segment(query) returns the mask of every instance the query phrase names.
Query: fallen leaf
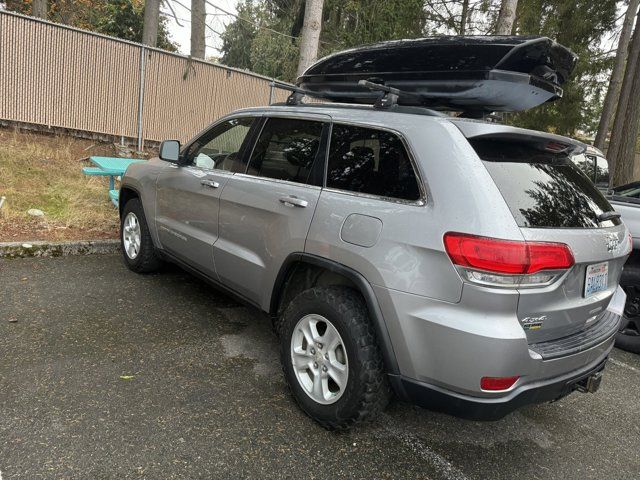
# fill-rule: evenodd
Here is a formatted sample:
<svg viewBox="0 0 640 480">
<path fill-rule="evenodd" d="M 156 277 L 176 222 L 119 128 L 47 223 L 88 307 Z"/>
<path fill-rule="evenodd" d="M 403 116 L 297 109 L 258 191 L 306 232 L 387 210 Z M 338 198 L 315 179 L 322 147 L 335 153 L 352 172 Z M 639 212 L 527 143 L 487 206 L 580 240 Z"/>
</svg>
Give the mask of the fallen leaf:
<svg viewBox="0 0 640 480">
<path fill-rule="evenodd" d="M 121 378 L 119 379 L 124 380 L 131 380 L 135 377 L 132 375 L 123 375 L 119 377 Z"/>
</svg>

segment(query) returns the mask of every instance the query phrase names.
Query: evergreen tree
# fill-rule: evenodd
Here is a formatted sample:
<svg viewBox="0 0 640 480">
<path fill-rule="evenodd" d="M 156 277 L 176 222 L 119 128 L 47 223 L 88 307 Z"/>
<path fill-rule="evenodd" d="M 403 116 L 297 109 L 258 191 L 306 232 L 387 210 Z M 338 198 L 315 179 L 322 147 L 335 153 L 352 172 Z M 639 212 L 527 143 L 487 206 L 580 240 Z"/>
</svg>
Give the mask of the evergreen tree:
<svg viewBox="0 0 640 480">
<path fill-rule="evenodd" d="M 260 23 L 265 12 L 263 4 L 254 5 L 253 0 L 245 0 L 237 5 L 237 18 L 228 25 L 222 35 L 222 42 L 221 53 L 222 51 L 221 63 L 229 66 L 243 69 L 252 70 L 253 64 L 251 58 L 251 52 L 252 46 L 259 29 L 255 26 Z M 266 74 L 263 66 L 262 72 L 255 69 L 256 73 L 261 73 Z"/>
</svg>

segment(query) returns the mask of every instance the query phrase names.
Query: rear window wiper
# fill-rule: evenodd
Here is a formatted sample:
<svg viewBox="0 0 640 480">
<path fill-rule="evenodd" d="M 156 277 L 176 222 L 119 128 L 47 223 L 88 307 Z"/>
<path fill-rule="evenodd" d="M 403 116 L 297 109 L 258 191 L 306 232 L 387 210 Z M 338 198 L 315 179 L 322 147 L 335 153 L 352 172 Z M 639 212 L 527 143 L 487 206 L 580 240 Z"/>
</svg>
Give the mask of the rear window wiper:
<svg viewBox="0 0 640 480">
<path fill-rule="evenodd" d="M 604 212 L 598 215 L 597 218 L 598 222 L 602 222 L 615 219 L 621 217 L 620 213 L 613 211 L 607 211 L 609 212 Z"/>
</svg>

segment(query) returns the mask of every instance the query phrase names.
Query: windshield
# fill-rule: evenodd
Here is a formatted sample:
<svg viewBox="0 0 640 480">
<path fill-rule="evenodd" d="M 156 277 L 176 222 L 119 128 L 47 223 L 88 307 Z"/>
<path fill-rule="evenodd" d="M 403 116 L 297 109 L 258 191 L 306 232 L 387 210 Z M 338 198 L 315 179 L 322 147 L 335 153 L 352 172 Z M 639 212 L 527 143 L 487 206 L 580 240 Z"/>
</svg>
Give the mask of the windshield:
<svg viewBox="0 0 640 480">
<path fill-rule="evenodd" d="M 640 198 L 640 182 L 636 182 L 634 183 L 618 187 L 613 190 L 613 194 L 617 197 Z"/>
<path fill-rule="evenodd" d="M 524 142 L 493 139 L 474 139 L 470 142 L 480 157 L 501 193 L 519 226 L 537 228 L 593 228 L 613 226 L 620 223 L 619 219 L 600 222 L 597 217 L 604 212 L 613 210 L 609 203 L 588 177 L 574 164 L 566 153 L 555 153 L 542 150 Z"/>
</svg>

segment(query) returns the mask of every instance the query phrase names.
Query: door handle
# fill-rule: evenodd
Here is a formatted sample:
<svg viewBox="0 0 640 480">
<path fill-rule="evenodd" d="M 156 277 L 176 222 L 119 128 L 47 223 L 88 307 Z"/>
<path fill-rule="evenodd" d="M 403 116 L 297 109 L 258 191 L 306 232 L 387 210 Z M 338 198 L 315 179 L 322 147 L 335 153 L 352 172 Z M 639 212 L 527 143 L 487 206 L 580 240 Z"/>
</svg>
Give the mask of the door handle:
<svg viewBox="0 0 640 480">
<path fill-rule="evenodd" d="M 220 184 L 218 182 L 211 180 L 201 180 L 201 185 L 212 188 L 219 188 Z"/>
<path fill-rule="evenodd" d="M 305 200 L 298 198 L 294 196 L 289 196 L 285 197 L 282 197 L 278 200 L 282 203 L 288 206 L 293 207 L 305 208 L 308 206 L 308 202 Z"/>
</svg>

